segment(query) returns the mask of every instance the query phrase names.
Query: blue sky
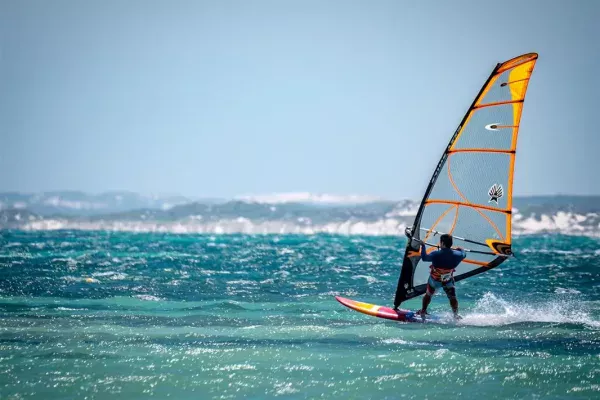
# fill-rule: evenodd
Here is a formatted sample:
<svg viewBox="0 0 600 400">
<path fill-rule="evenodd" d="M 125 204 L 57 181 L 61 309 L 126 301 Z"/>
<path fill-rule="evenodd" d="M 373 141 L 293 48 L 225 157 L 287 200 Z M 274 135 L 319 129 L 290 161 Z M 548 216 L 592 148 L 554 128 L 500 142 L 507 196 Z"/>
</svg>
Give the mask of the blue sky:
<svg viewBox="0 0 600 400">
<path fill-rule="evenodd" d="M 521 125 L 515 180 L 515 194 L 600 194 L 598 179 L 600 139 L 596 122 L 600 87 L 600 2 L 592 1 L 210 1 L 0 1 L 0 190 L 33 191 L 68 189 L 95 192 L 114 190 L 226 197 L 242 194 L 299 191 L 375 195 L 391 198 L 420 197 L 450 136 L 495 64 L 532 50 L 541 54 L 529 87 Z"/>
</svg>

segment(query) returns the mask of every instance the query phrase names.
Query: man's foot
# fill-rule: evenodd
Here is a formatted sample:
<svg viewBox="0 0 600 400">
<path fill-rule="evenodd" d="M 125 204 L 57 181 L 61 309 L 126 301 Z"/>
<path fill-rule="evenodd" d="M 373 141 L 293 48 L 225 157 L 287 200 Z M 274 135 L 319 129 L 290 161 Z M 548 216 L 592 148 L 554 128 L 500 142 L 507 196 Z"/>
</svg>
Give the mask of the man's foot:
<svg viewBox="0 0 600 400">
<path fill-rule="evenodd" d="M 422 310 L 417 311 L 416 314 L 417 315 L 423 316 L 428 315 L 429 315 L 426 310 L 420 309 Z"/>
<path fill-rule="evenodd" d="M 462 315 L 461 317 L 458 313 L 454 313 L 454 319 L 456 320 L 460 320 L 462 319 Z"/>
</svg>

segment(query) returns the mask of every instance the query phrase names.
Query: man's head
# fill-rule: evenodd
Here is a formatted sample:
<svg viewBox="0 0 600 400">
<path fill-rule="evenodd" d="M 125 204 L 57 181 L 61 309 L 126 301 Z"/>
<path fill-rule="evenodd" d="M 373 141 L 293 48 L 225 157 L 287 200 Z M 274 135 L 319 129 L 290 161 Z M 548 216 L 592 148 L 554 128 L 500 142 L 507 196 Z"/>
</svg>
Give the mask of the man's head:
<svg viewBox="0 0 600 400">
<path fill-rule="evenodd" d="M 443 234 L 440 238 L 440 244 L 441 248 L 451 248 L 453 243 L 452 236 L 447 234 Z"/>
</svg>

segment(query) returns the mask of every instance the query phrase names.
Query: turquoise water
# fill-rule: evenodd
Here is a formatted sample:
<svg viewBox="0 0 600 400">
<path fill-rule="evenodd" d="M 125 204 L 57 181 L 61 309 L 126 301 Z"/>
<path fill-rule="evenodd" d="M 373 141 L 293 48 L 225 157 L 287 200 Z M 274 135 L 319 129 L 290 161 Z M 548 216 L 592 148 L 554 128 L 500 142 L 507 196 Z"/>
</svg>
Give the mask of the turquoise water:
<svg viewBox="0 0 600 400">
<path fill-rule="evenodd" d="M 546 236 L 516 238 L 513 246 L 519 257 L 483 275 L 456 284 L 464 321 L 437 325 L 403 324 L 374 318 L 346 309 L 334 300 L 334 294 L 384 305 L 391 305 L 405 242 L 403 238 L 325 236 L 210 236 L 59 231 L 55 232 L 24 232 L 0 231 L 0 399 L 83 399 L 148 398 L 199 399 L 338 398 L 342 399 L 453 398 L 596 398 L 600 397 L 600 239 L 580 237 Z M 443 295 L 434 297 L 430 310 L 449 317 L 447 301 Z M 418 308 L 420 299 L 402 304 L 408 308 Z"/>
</svg>

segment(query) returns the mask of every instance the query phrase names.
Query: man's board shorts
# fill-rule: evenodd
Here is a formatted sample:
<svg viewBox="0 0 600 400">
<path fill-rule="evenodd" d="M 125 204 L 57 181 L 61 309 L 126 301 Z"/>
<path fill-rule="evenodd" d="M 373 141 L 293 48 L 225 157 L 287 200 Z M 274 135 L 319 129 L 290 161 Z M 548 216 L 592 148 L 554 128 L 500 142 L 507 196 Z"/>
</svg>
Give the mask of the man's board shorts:
<svg viewBox="0 0 600 400">
<path fill-rule="evenodd" d="M 427 285 L 426 291 L 428 295 L 432 296 L 438 288 L 443 288 L 446 293 L 449 297 L 455 297 L 454 290 L 454 279 L 451 273 L 448 277 L 441 276 L 442 279 L 447 278 L 446 282 L 439 281 L 435 279 L 430 275 L 428 280 Z"/>
</svg>

